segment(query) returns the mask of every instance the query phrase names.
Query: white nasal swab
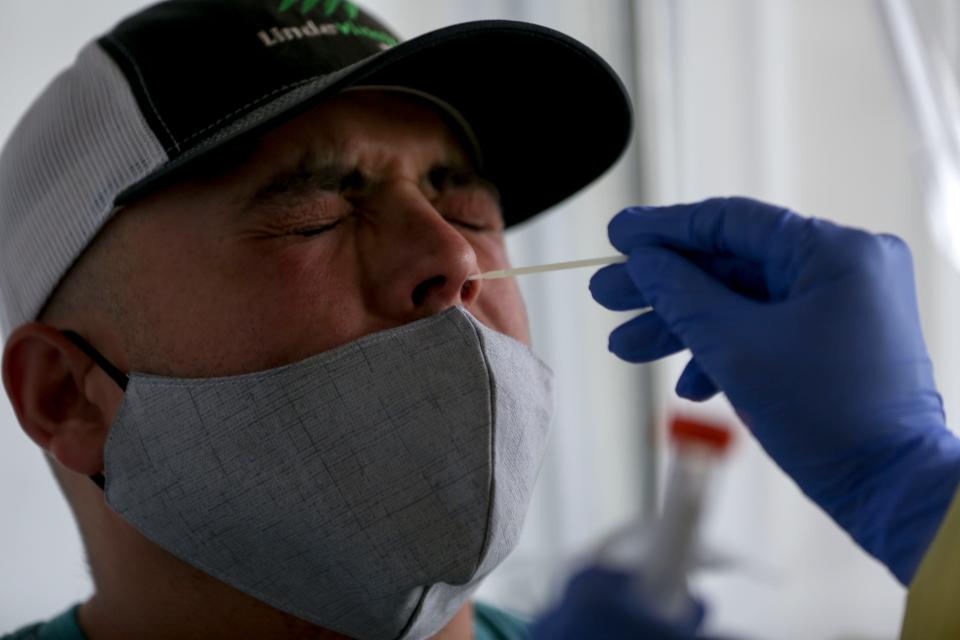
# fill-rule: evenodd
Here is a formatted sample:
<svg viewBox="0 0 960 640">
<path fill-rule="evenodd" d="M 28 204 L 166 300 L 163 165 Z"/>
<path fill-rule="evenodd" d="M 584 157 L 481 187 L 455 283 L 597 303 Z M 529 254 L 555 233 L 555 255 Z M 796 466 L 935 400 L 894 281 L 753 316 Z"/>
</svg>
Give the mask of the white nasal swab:
<svg viewBox="0 0 960 640">
<path fill-rule="evenodd" d="M 477 280 L 496 279 L 529 274 L 594 266 L 599 266 L 626 262 L 628 256 L 620 255 L 605 257 L 562 262 L 531 266 L 489 271 L 469 276 L 466 280 Z M 653 311 L 652 307 L 645 307 L 636 310 L 642 315 Z"/>
<path fill-rule="evenodd" d="M 625 262 L 627 257 L 623 255 L 605 257 L 562 262 L 541 265 L 489 271 L 469 276 L 467 280 L 478 280 L 495 279 L 537 273 L 594 266 L 598 266 Z"/>
</svg>

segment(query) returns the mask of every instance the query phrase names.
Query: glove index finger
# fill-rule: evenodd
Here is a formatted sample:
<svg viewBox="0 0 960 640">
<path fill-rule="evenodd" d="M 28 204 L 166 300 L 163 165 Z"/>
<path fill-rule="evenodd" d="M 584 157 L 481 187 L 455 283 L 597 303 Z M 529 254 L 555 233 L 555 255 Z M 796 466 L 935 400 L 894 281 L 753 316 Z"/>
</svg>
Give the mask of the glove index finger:
<svg viewBox="0 0 960 640">
<path fill-rule="evenodd" d="M 794 246 L 801 236 L 806 219 L 786 209 L 746 198 L 714 198 L 695 203 L 656 207 L 638 207 L 625 209 L 613 218 L 608 227 L 609 240 L 620 252 L 627 253 L 640 246 L 663 246 L 686 251 L 733 256 L 760 263 L 767 263 L 773 248 Z"/>
</svg>

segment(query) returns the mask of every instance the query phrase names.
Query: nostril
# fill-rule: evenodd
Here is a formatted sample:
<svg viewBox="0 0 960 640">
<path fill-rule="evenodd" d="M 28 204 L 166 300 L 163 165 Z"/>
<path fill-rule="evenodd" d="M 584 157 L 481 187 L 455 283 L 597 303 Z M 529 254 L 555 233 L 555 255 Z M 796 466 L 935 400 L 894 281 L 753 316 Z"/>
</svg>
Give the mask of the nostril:
<svg viewBox="0 0 960 640">
<path fill-rule="evenodd" d="M 423 281 L 417 285 L 413 291 L 412 300 L 415 307 L 419 307 L 423 305 L 430 290 L 434 287 L 442 288 L 446 283 L 446 276 L 438 275 Z"/>
<path fill-rule="evenodd" d="M 470 280 L 466 280 L 463 285 L 461 289 L 461 300 L 465 301 L 469 300 L 472 293 L 477 284 L 475 281 Z"/>
</svg>

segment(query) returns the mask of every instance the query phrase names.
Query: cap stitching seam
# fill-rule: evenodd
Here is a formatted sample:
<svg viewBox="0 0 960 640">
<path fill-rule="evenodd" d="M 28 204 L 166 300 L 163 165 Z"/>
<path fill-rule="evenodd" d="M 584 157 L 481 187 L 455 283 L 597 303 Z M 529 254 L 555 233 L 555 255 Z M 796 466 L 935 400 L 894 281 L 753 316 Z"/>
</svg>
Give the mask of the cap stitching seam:
<svg viewBox="0 0 960 640">
<path fill-rule="evenodd" d="M 183 143 L 185 144 L 226 120 L 240 112 L 263 101 L 280 92 L 303 85 L 309 82 L 329 74 L 318 74 L 277 88 L 245 104 L 231 112 L 224 115 L 212 123 L 183 139 Z"/>
<path fill-rule="evenodd" d="M 156 106 L 146 85 L 145 79 L 137 62 L 124 45 L 117 38 L 110 38 L 114 44 L 127 59 L 135 70 L 140 85 L 148 102 L 149 106 L 169 137 L 174 143 L 174 149 L 180 151 L 180 145 L 177 141 L 176 137 L 165 122 Z M 165 148 L 166 153 L 170 151 L 170 148 Z"/>
</svg>

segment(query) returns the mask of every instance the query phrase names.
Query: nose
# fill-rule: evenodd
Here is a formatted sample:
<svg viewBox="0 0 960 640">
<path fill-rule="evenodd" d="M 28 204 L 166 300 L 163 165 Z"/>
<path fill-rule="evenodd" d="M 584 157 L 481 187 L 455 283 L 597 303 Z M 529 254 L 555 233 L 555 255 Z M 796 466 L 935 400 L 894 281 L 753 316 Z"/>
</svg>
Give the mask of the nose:
<svg viewBox="0 0 960 640">
<path fill-rule="evenodd" d="M 371 213 L 372 222 L 360 248 L 369 279 L 366 288 L 370 297 L 368 303 L 378 314 L 404 323 L 438 313 L 454 305 L 469 306 L 479 297 L 481 282 L 468 280 L 468 276 L 479 271 L 474 248 L 461 232 L 445 219 L 421 190 L 413 183 L 405 182 L 381 189 L 376 198 L 366 205 L 374 209 Z"/>
</svg>

